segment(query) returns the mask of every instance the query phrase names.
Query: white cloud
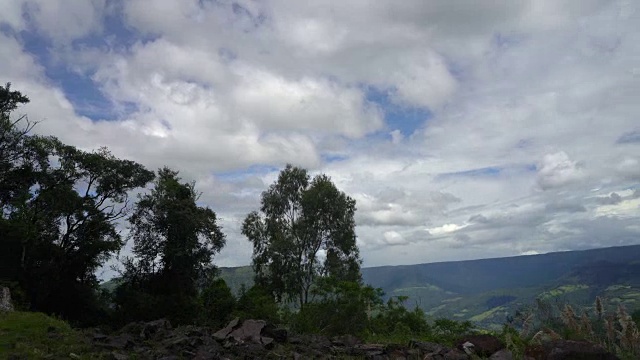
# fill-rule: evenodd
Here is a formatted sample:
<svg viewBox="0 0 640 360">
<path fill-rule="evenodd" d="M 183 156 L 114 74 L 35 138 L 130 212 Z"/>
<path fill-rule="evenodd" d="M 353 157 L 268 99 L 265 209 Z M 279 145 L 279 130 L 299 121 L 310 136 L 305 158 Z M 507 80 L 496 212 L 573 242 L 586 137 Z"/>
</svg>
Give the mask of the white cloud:
<svg viewBox="0 0 640 360">
<path fill-rule="evenodd" d="M 577 162 L 571 160 L 565 152 L 561 151 L 561 152 L 545 155 L 542 160 L 538 165 L 538 177 L 537 181 L 539 186 L 544 190 L 551 188 L 558 187 L 580 180 L 583 176 L 582 170 Z"/>
</svg>

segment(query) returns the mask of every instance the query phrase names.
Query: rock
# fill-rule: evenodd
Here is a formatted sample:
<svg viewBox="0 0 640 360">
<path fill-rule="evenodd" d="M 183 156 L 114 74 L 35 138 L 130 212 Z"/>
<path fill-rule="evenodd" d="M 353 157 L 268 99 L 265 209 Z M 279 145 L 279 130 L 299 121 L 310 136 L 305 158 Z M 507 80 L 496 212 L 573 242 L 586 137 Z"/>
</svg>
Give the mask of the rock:
<svg viewBox="0 0 640 360">
<path fill-rule="evenodd" d="M 447 360 L 467 360 L 471 357 L 460 350 L 456 349 L 452 349 L 450 350 L 444 354 L 442 359 Z"/>
<path fill-rule="evenodd" d="M 440 353 L 446 350 L 448 350 L 445 346 L 438 344 L 429 342 L 425 342 L 421 341 L 411 340 L 409 343 L 409 348 L 422 350 L 421 351 L 426 354 L 433 353 Z"/>
<path fill-rule="evenodd" d="M 493 354 L 488 358 L 491 360 L 513 360 L 513 355 L 510 350 L 505 349 L 503 349 Z"/>
<path fill-rule="evenodd" d="M 472 343 L 467 341 L 461 345 L 463 350 L 466 354 L 471 355 L 475 353 L 475 345 Z"/>
<path fill-rule="evenodd" d="M 262 330 L 265 326 L 266 322 L 262 320 L 245 320 L 242 325 L 242 326 L 235 329 L 229 334 L 227 338 L 231 337 L 238 342 L 251 342 L 257 344 L 261 344 L 261 336 Z"/>
<path fill-rule="evenodd" d="M 115 352 L 111 352 L 111 359 L 116 360 L 128 360 L 129 358 L 129 356 L 124 354 L 120 354 L 120 353 L 113 351 Z"/>
<path fill-rule="evenodd" d="M 194 360 L 216 360 L 220 358 L 220 355 L 223 351 L 222 347 L 216 343 L 213 345 L 202 346 L 198 348 L 195 355 Z"/>
<path fill-rule="evenodd" d="M 225 328 L 219 330 L 213 334 L 213 337 L 217 340 L 221 341 L 227 338 L 227 337 L 239 323 L 239 318 L 236 318 L 231 321 L 228 324 Z"/>
<path fill-rule="evenodd" d="M 10 291 L 8 287 L 0 287 L 0 312 L 10 312 L 14 311 L 14 307 L 12 302 L 11 297 Z"/>
<path fill-rule="evenodd" d="M 352 355 L 357 356 L 364 356 L 368 358 L 378 355 L 384 354 L 385 350 L 385 346 L 380 344 L 358 344 L 352 347 Z"/>
<path fill-rule="evenodd" d="M 135 344 L 133 336 L 129 334 L 121 334 L 116 336 L 110 337 L 104 344 L 104 346 L 114 349 L 120 350 L 132 348 Z"/>
<path fill-rule="evenodd" d="M 261 335 L 267 337 L 271 338 L 278 343 L 286 343 L 288 339 L 288 333 L 286 329 L 282 328 L 277 328 L 273 325 L 271 324 L 267 324 L 262 330 L 262 331 Z"/>
<path fill-rule="evenodd" d="M 473 353 L 481 357 L 488 357 L 505 347 L 501 340 L 494 336 L 485 334 L 479 335 L 470 335 L 463 338 L 457 342 L 456 348 L 465 351 L 471 350 L 473 347 Z M 472 348 L 469 344 L 473 344 Z"/>
<path fill-rule="evenodd" d="M 591 360 L 617 360 L 619 358 L 599 345 L 584 341 L 559 340 L 544 343 L 540 346 L 533 346 L 526 349 L 525 355 L 536 360 L 568 360 L 572 359 Z"/>
<path fill-rule="evenodd" d="M 173 329 L 169 321 L 165 319 L 160 319 L 154 321 L 148 322 L 143 324 L 140 331 L 140 338 L 145 339 L 149 339 L 155 336 L 162 337 L 166 335 L 167 331 Z"/>
<path fill-rule="evenodd" d="M 341 336 L 337 336 L 332 338 L 331 341 L 332 345 L 336 346 L 347 347 L 352 347 L 354 346 L 362 343 L 362 341 L 356 337 L 352 335 L 343 335 Z"/>
<path fill-rule="evenodd" d="M 260 340 L 262 345 L 266 347 L 264 348 L 271 349 L 274 347 L 274 339 L 269 337 L 262 336 Z"/>
</svg>

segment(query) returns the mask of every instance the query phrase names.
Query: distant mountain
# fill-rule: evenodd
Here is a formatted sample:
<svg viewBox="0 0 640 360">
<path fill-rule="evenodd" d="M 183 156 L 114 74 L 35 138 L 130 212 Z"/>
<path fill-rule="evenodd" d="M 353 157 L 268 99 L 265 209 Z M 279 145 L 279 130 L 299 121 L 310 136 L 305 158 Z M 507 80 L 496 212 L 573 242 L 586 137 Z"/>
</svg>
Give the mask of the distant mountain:
<svg viewBox="0 0 640 360">
<path fill-rule="evenodd" d="M 622 303 L 630 311 L 640 308 L 640 245 L 501 258 L 409 265 L 362 268 L 363 280 L 372 286 L 382 288 L 387 296 L 408 296 L 407 306 L 418 306 L 431 316 L 473 321 L 484 327 L 498 327 L 518 309 L 540 299 L 553 303 L 568 302 L 576 306 L 591 306 L 596 296 L 603 296 L 610 307 Z M 242 284 L 251 287 L 253 274 L 250 267 L 221 268 L 221 275 L 234 292 L 238 292 Z"/>
</svg>

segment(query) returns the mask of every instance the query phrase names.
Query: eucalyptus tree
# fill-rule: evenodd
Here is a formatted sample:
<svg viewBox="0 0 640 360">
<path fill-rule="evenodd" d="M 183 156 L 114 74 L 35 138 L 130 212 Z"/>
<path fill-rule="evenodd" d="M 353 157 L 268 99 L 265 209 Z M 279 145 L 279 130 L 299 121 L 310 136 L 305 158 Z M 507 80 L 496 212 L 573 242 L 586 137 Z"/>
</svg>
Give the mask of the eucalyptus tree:
<svg viewBox="0 0 640 360">
<path fill-rule="evenodd" d="M 277 181 L 262 193 L 260 211 L 250 212 L 243 222 L 242 232 L 253 244 L 253 252 L 252 265 L 256 275 L 256 283 L 271 291 L 278 301 L 294 301 L 302 308 L 313 299 L 312 290 L 318 279 L 330 277 L 338 281 L 361 282 L 359 252 L 356 241 L 354 214 L 355 214 L 355 201 L 337 188 L 327 175 L 317 175 L 312 179 L 305 169 L 288 165 L 280 173 Z"/>
</svg>

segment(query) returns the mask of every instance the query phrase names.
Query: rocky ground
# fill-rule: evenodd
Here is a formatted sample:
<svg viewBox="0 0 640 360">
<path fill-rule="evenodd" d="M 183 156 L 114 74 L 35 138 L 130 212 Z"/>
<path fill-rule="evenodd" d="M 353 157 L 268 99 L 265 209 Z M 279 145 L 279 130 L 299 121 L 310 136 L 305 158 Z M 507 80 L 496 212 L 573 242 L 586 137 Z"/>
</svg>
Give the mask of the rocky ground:
<svg viewBox="0 0 640 360">
<path fill-rule="evenodd" d="M 115 360 L 140 359 L 160 359 L 164 360 L 185 359 L 211 360 L 218 359 L 373 359 L 377 360 L 398 359 L 483 359 L 506 360 L 514 358 L 513 354 L 507 350 L 499 339 L 490 335 L 475 335 L 461 338 L 454 348 L 428 342 L 412 341 L 407 344 L 365 344 L 357 338 L 349 335 L 331 338 L 317 335 L 290 335 L 285 329 L 279 328 L 260 320 L 250 320 L 240 321 L 236 319 L 223 328 L 215 332 L 208 328 L 189 326 L 173 328 L 167 320 L 160 320 L 144 323 L 133 323 L 112 334 L 106 334 L 98 329 L 89 329 L 84 332 L 92 347 L 102 354 Z M 527 349 L 525 359 L 548 360 L 573 359 L 618 359 L 613 355 L 608 353 L 601 347 L 585 342 L 560 340 Z"/>
</svg>

